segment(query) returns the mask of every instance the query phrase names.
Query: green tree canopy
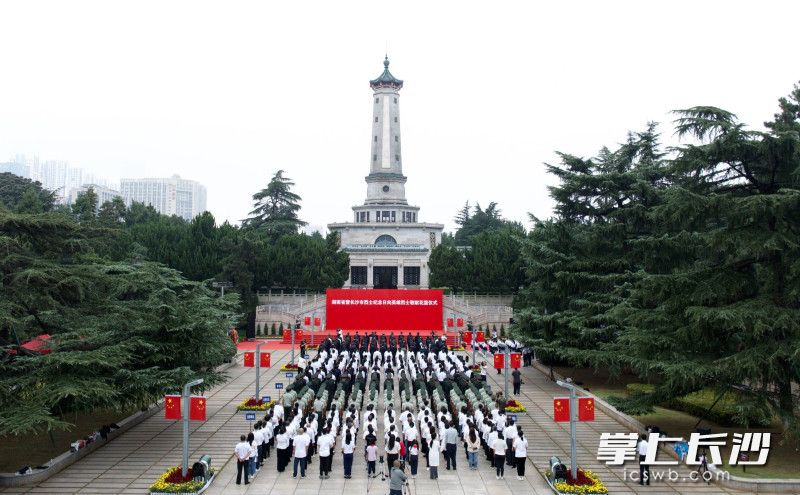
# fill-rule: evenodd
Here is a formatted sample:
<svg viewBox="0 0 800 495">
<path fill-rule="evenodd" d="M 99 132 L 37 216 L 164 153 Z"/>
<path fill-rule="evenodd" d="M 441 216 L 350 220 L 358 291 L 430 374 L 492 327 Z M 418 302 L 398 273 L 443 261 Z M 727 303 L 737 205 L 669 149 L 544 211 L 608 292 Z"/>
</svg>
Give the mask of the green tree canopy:
<svg viewBox="0 0 800 495">
<path fill-rule="evenodd" d="M 8 172 L 4 172 L 0 174 L 0 205 L 9 210 L 24 213 L 36 213 L 53 210 L 55 202 L 55 192 L 44 189 L 40 183 Z"/>
<path fill-rule="evenodd" d="M 250 212 L 251 216 L 243 221 L 243 227 L 250 229 L 261 229 L 274 238 L 280 237 L 281 235 L 298 233 L 298 228 L 308 224 L 298 218 L 297 213 L 300 209 L 300 196 L 292 192 L 291 188 L 295 185 L 289 178 L 283 176 L 284 170 L 278 170 L 265 188 L 253 195 L 254 209 Z"/>
</svg>

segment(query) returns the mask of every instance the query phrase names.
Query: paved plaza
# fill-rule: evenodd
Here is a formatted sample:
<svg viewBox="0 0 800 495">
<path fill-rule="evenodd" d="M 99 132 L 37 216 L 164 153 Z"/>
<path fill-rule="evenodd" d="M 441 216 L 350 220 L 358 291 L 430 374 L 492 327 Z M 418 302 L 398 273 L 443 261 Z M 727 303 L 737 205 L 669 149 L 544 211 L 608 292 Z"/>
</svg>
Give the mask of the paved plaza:
<svg viewBox="0 0 800 495">
<path fill-rule="evenodd" d="M 318 479 L 318 458 L 311 464 L 306 479 L 292 479 L 291 466 L 283 474 L 275 471 L 275 450 L 250 485 L 235 485 L 236 465 L 231 454 L 240 434 L 248 432 L 249 424 L 235 409 L 237 404 L 254 393 L 255 372 L 253 368 L 243 368 L 240 355 L 236 365 L 228 369 L 229 381 L 207 392 L 208 421 L 191 423 L 191 461 L 206 453 L 212 455 L 212 466 L 219 471 L 215 482 L 205 493 L 210 495 L 231 494 L 272 494 L 287 495 L 388 493 L 388 484 L 376 479 L 367 479 L 363 456 L 355 456 L 352 479 L 346 481 L 342 475 L 342 457 L 337 445 L 330 479 Z M 429 480 L 422 455 L 418 479 L 411 480 L 410 495 L 469 495 L 511 493 L 541 494 L 552 493 L 542 476 L 550 456 L 557 455 L 568 465 L 569 423 L 554 423 L 552 419 L 552 398 L 565 392 L 535 368 L 522 368 L 524 385 L 518 400 L 528 409 L 518 419 L 529 441 L 529 460 L 524 481 L 516 480 L 516 470 L 506 467 L 505 480 L 496 480 L 494 471 L 480 453 L 478 471 L 468 470 L 462 444 L 458 446 L 458 471 L 448 471 L 440 464 L 438 480 Z M 0 493 L 97 494 L 145 494 L 150 484 L 169 467 L 181 463 L 181 423 L 176 421 L 167 421 L 158 413 L 39 485 L 0 489 Z M 594 423 L 578 423 L 579 465 L 597 472 L 612 494 L 742 493 L 703 483 L 678 483 L 656 482 L 646 487 L 622 479 L 622 469 L 610 468 L 595 460 L 600 434 L 604 432 L 624 432 L 624 428 L 598 409 Z M 278 368 L 290 360 L 290 350 L 272 350 L 272 367 L 262 371 L 262 395 L 275 395 L 274 383 L 288 381 Z M 490 369 L 489 380 L 494 390 L 502 390 L 502 377 Z M 689 472 L 685 467 L 679 471 L 684 475 Z M 636 464 L 630 464 L 628 469 L 637 469 Z M 384 432 L 379 424 L 380 439 Z"/>
</svg>

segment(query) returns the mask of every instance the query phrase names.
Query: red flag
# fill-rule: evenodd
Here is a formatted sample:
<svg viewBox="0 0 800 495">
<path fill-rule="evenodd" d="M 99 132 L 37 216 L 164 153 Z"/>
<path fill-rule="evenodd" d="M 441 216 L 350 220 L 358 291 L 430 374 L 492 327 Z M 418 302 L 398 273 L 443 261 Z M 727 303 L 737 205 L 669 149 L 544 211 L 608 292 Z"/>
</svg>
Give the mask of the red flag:
<svg viewBox="0 0 800 495">
<path fill-rule="evenodd" d="M 521 367 L 521 354 L 519 353 L 511 353 L 510 356 L 510 367 L 513 368 L 517 369 Z"/>
<path fill-rule="evenodd" d="M 181 419 L 181 395 L 166 395 L 164 401 L 165 419 L 172 420 L 177 420 Z"/>
<path fill-rule="evenodd" d="M 447 318 L 447 326 L 448 328 L 453 327 L 453 318 Z"/>
<path fill-rule="evenodd" d="M 310 326 L 311 322 L 311 318 L 310 316 L 306 316 L 305 318 L 304 316 L 304 325 L 306 326 Z"/>
<path fill-rule="evenodd" d="M 283 339 L 286 340 L 290 340 L 291 338 L 291 333 L 290 335 L 291 330 L 285 329 L 283 331 Z"/>
<path fill-rule="evenodd" d="M 554 421 L 559 422 L 570 421 L 570 401 L 568 397 L 557 397 L 553 399 L 554 409 Z"/>
<path fill-rule="evenodd" d="M 320 317 L 314 317 L 314 326 L 321 326 L 321 321 Z"/>
<path fill-rule="evenodd" d="M 303 339 L 303 330 L 301 329 L 299 329 L 295 331 L 295 340 L 298 341 Z"/>
<path fill-rule="evenodd" d="M 463 340 L 465 344 L 470 344 L 472 340 L 472 333 L 468 332 L 464 332 L 462 335 Z"/>
<path fill-rule="evenodd" d="M 578 421 L 594 421 L 595 417 L 595 406 L 593 397 L 580 397 L 578 400 Z"/>
<path fill-rule="evenodd" d="M 494 368 L 497 369 L 503 369 L 505 366 L 504 354 L 498 353 L 499 354 L 494 354 Z"/>
<path fill-rule="evenodd" d="M 462 327 L 464 326 L 464 322 L 463 318 L 457 318 L 456 323 L 457 323 L 457 327 Z"/>
<path fill-rule="evenodd" d="M 485 336 L 483 332 L 481 331 L 476 334 L 476 342 L 480 343 L 485 342 Z"/>
<path fill-rule="evenodd" d="M 261 352 L 260 355 L 260 367 L 270 367 L 271 355 L 270 353 Z"/>
<path fill-rule="evenodd" d="M 192 396 L 190 399 L 190 420 L 202 421 L 206 421 L 206 398 L 201 396 Z"/>
<path fill-rule="evenodd" d="M 254 367 L 254 363 L 255 359 L 254 352 L 250 351 L 244 353 L 244 359 L 243 363 L 244 367 Z"/>
</svg>

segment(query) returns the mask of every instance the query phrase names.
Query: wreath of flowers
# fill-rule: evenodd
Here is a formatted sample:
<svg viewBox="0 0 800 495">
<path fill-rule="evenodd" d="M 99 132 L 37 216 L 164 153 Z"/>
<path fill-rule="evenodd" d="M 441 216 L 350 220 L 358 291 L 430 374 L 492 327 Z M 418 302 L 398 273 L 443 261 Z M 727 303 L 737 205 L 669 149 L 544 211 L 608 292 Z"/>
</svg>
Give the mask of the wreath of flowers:
<svg viewBox="0 0 800 495">
<path fill-rule="evenodd" d="M 205 481 L 194 481 L 193 476 L 192 469 L 189 467 L 186 477 L 182 477 L 182 469 L 179 465 L 166 470 L 149 488 L 151 494 L 189 493 L 196 493 L 205 487 Z M 214 474 L 212 469 L 211 474 Z"/>
<path fill-rule="evenodd" d="M 262 399 L 257 399 L 254 397 L 250 398 L 245 400 L 238 405 L 237 406 L 237 411 L 265 411 L 275 404 L 274 400 L 264 403 Z"/>
<path fill-rule="evenodd" d="M 557 482 L 553 484 L 554 488 L 560 493 L 567 494 L 607 494 L 608 490 L 596 474 L 589 470 L 584 470 L 579 468 L 577 471 L 577 479 L 573 481 L 570 470 L 567 473 L 567 478 L 566 482 Z M 552 471 L 548 469 L 545 474 L 548 479 L 551 479 Z"/>
<path fill-rule="evenodd" d="M 280 369 L 280 371 L 298 371 L 299 368 L 297 364 L 296 364 L 291 363 L 283 365 Z"/>
<path fill-rule="evenodd" d="M 525 412 L 526 408 L 520 403 L 513 399 L 511 399 L 506 402 L 505 407 L 505 411 L 514 413 Z"/>
</svg>

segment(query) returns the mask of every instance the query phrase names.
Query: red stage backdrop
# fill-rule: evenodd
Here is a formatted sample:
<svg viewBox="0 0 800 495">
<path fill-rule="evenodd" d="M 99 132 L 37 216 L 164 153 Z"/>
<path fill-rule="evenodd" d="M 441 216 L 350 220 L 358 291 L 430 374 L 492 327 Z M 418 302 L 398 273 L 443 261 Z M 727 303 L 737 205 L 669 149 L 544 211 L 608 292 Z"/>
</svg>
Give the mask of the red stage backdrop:
<svg viewBox="0 0 800 495">
<path fill-rule="evenodd" d="M 328 289 L 326 296 L 326 328 L 330 330 L 336 329 L 349 330 L 385 330 L 418 331 L 442 330 L 443 319 L 443 299 L 441 290 L 402 290 L 380 289 Z"/>
</svg>

